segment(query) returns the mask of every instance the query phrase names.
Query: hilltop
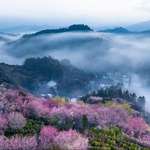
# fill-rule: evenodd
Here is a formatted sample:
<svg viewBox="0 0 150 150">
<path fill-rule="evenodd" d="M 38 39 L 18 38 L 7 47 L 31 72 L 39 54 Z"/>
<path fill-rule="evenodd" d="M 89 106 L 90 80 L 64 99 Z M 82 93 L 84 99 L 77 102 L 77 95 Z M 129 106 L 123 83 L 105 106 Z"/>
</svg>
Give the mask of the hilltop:
<svg viewBox="0 0 150 150">
<path fill-rule="evenodd" d="M 89 26 L 82 24 L 76 24 L 72 25 L 67 28 L 53 29 L 49 29 L 40 31 L 33 34 L 25 35 L 22 37 L 27 38 L 39 35 L 46 34 L 53 34 L 51 33 L 55 34 L 53 33 L 57 34 L 55 33 L 71 32 L 88 32 L 93 31 Z"/>
<path fill-rule="evenodd" d="M 30 92 L 36 94 L 41 94 L 50 93 L 56 95 L 58 94 L 62 96 L 67 96 L 71 97 L 75 96 L 75 97 L 84 93 L 88 90 L 87 86 L 90 81 L 94 79 L 94 76 L 83 71 L 71 65 L 71 63 L 67 60 L 59 61 L 54 59 L 50 57 L 45 57 L 41 58 L 30 58 L 26 59 L 23 65 L 9 65 L 2 63 L 0 65 L 0 74 L 1 78 L 0 81 L 1 83 L 5 82 L 16 86 L 21 87 Z M 51 82 L 51 81 L 56 83 L 56 86 L 52 86 L 47 83 Z"/>
</svg>

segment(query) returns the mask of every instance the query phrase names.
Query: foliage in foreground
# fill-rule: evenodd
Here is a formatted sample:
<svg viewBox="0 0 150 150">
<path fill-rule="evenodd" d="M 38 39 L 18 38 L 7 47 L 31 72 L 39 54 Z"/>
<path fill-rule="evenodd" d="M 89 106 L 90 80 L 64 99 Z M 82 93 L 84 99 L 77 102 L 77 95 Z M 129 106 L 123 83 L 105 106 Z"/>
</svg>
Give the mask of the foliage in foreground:
<svg viewBox="0 0 150 150">
<path fill-rule="evenodd" d="M 146 149 L 150 148 L 150 133 L 148 130 L 148 125 L 142 117 L 134 110 L 130 106 L 126 104 L 121 104 L 116 102 L 112 102 L 108 104 L 87 104 L 80 102 L 73 103 L 60 98 L 52 99 L 35 98 L 31 95 L 27 94 L 17 91 L 11 90 L 7 90 L 1 87 L 0 90 L 0 149 L 12 149 L 15 147 L 16 150 L 23 149 L 43 149 L 62 150 L 66 149 L 70 150 L 74 150 L 78 149 L 82 150 L 91 149 L 102 149 L 102 148 L 111 150 L 116 149 Z"/>
</svg>

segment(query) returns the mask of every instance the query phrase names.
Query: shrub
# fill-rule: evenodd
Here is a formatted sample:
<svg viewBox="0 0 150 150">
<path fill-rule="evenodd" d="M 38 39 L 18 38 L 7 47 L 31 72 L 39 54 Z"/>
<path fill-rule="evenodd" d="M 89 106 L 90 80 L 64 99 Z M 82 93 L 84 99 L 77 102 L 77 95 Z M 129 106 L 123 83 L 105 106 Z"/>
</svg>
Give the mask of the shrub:
<svg viewBox="0 0 150 150">
<path fill-rule="evenodd" d="M 102 130 L 96 129 L 89 130 L 89 138 L 90 136 L 89 140 L 90 150 L 99 149 L 103 148 L 102 149 L 102 150 L 105 149 L 110 148 L 111 150 L 115 149 L 119 149 L 120 150 L 121 148 L 126 149 L 132 150 L 133 149 L 141 149 L 145 147 L 140 145 L 142 144 L 137 143 L 139 142 L 135 140 L 132 140 L 123 134 L 122 133 L 120 128 L 114 127 L 116 128 L 113 127 L 106 129 L 100 129 Z"/>
</svg>

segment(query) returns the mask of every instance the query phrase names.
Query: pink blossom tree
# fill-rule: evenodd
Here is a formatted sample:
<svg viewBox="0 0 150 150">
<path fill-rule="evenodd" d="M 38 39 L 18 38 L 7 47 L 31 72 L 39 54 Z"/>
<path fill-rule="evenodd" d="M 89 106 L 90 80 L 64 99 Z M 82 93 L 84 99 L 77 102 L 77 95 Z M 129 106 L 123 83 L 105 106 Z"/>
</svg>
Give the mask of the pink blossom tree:
<svg viewBox="0 0 150 150">
<path fill-rule="evenodd" d="M 17 137 L 12 137 L 6 141 L 6 145 L 8 145 L 8 149 L 19 149 L 17 150 L 22 149 L 35 149 L 37 145 L 37 141 L 35 136 L 31 137 L 25 136 L 26 137 L 22 137 L 16 136 Z"/>
<path fill-rule="evenodd" d="M 8 118 L 9 126 L 14 129 L 21 129 L 25 126 L 26 122 L 26 119 L 21 113 L 17 112 L 11 112 L 13 113 L 9 113 L 7 117 Z"/>
<path fill-rule="evenodd" d="M 38 141 L 39 139 L 39 146 L 43 149 L 48 149 L 52 146 L 53 142 L 53 141 L 55 137 L 58 133 L 57 129 L 51 126 L 44 126 L 41 130 L 39 136 Z"/>
<path fill-rule="evenodd" d="M 42 101 L 35 99 L 36 100 L 32 100 L 32 101 L 28 103 L 26 110 L 26 112 L 27 116 L 38 117 L 39 117 L 43 115 L 49 114 L 50 110 L 51 109 L 45 106 L 47 105 L 44 105 Z"/>
<path fill-rule="evenodd" d="M 108 116 L 107 116 L 109 121 L 108 124 L 110 125 L 117 126 L 121 126 L 121 127 L 126 123 L 129 116 L 128 112 L 126 111 L 122 108 L 115 106 L 110 106 L 108 109 Z"/>
<path fill-rule="evenodd" d="M 149 147 L 150 145 L 150 132 L 146 132 L 142 134 L 142 136 L 141 134 L 139 138 L 141 142 L 147 144 Z"/>
<path fill-rule="evenodd" d="M 130 118 L 127 123 L 126 128 L 127 128 L 129 133 L 134 136 L 137 137 L 143 133 L 147 130 L 148 126 L 145 121 L 144 119 L 136 117 L 132 117 L 134 118 Z"/>
<path fill-rule="evenodd" d="M 6 149 L 6 139 L 8 139 L 4 136 L 0 135 L 0 149 L 2 150 Z"/>
<path fill-rule="evenodd" d="M 5 129 L 8 123 L 8 121 L 4 118 L 0 116 L 0 135 L 2 133 L 3 129 Z"/>
<path fill-rule="evenodd" d="M 37 149 L 37 141 L 35 136 L 28 136 L 22 137 L 18 136 L 14 136 L 10 138 L 4 137 L 6 136 L 0 136 L 0 149 L 5 150 L 28 150 L 32 149 L 33 150 Z"/>
<path fill-rule="evenodd" d="M 73 130 L 68 130 L 70 131 L 63 131 L 58 134 L 55 138 L 54 141 L 55 143 L 60 149 L 65 150 L 63 149 L 68 150 L 87 150 L 88 148 L 88 139 L 84 137 L 79 133 L 78 132 Z"/>
</svg>

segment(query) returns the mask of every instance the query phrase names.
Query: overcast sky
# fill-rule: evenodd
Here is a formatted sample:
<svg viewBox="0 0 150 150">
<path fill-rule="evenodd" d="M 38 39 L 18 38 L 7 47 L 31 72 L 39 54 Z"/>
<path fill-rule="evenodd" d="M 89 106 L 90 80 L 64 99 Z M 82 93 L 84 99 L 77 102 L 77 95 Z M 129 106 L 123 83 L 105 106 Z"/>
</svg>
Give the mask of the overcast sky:
<svg viewBox="0 0 150 150">
<path fill-rule="evenodd" d="M 0 27 L 5 26 L 10 26 L 22 24 L 39 24 L 62 25 L 68 25 L 74 23 L 83 23 L 88 24 L 94 26 L 100 26 L 113 25 L 117 24 L 119 25 L 136 23 L 141 21 L 150 20 L 150 0 L 0 0 L 0 17 L 1 23 Z"/>
</svg>

